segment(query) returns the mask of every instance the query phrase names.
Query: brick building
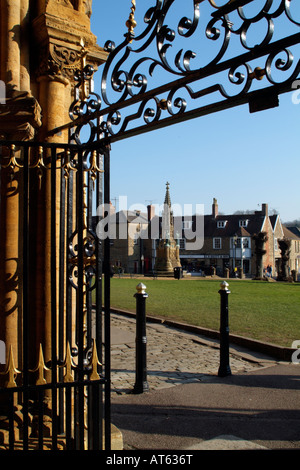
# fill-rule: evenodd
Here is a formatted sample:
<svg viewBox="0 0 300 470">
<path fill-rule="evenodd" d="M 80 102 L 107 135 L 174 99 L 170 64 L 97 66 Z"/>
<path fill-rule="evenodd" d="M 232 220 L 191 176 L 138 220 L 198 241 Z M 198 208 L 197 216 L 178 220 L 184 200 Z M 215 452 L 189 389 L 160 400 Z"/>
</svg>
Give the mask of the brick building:
<svg viewBox="0 0 300 470">
<path fill-rule="evenodd" d="M 287 238 L 292 239 L 292 247 L 289 261 L 290 271 L 299 269 L 299 247 L 300 238 L 282 225 L 279 214 L 269 216 L 268 204 L 262 204 L 261 210 L 250 213 L 227 215 L 219 214 L 217 200 L 213 199 L 211 214 L 204 216 L 204 243 L 202 249 L 195 251 L 185 249 L 186 242 L 184 237 L 181 241 L 180 258 L 183 268 L 188 271 L 208 275 L 215 273 L 220 276 L 233 275 L 236 271 L 246 277 L 252 277 L 256 275 L 255 235 L 264 232 L 268 238 L 264 246 L 263 267 L 265 272 L 276 278 L 278 272 L 281 254 L 278 244 L 278 239 Z M 195 225 L 195 218 L 191 217 L 190 224 Z"/>
<path fill-rule="evenodd" d="M 290 273 L 296 272 L 298 280 L 300 280 L 300 232 L 299 228 L 295 227 L 289 227 L 283 226 L 283 233 L 285 238 L 291 241 L 290 253 L 289 257 L 288 268 Z"/>
<path fill-rule="evenodd" d="M 219 214 L 217 199 L 213 199 L 211 214 L 204 215 L 199 217 L 194 216 L 174 217 L 174 225 L 178 228 L 182 227 L 180 240 L 174 240 L 176 244 L 180 242 L 179 257 L 183 270 L 194 275 L 207 275 L 216 274 L 220 276 L 239 276 L 251 278 L 257 275 L 255 243 L 255 234 L 266 233 L 267 240 L 264 245 L 265 253 L 262 260 L 264 273 L 276 278 L 280 270 L 281 256 L 278 240 L 285 238 L 291 240 L 291 246 L 288 263 L 289 273 L 296 272 L 296 276 L 300 277 L 300 240 L 299 231 L 289 229 L 283 225 L 278 214 L 269 216 L 268 204 L 262 204 L 261 210 L 246 213 L 227 215 Z M 111 241 L 111 260 L 112 268 L 115 273 L 122 272 L 136 274 L 149 274 L 155 272 L 161 242 L 162 217 L 155 213 L 155 206 L 149 205 L 146 212 L 134 211 L 121 211 L 116 213 L 112 210 L 110 222 L 113 226 Z M 195 249 L 190 234 L 197 233 L 196 225 L 202 224 L 204 238 L 201 248 Z"/>
<path fill-rule="evenodd" d="M 133 211 L 123 210 L 115 213 L 115 209 L 112 205 L 109 218 L 110 230 L 110 242 L 111 264 L 112 272 L 116 273 L 123 272 L 136 274 L 139 273 L 145 273 L 152 269 L 152 263 L 156 262 L 151 258 L 151 242 L 148 236 L 148 215 L 139 211 Z M 98 219 L 94 218 L 94 222 L 96 234 L 100 237 L 100 227 L 96 225 Z M 108 219 L 103 222 L 104 228 Z"/>
</svg>

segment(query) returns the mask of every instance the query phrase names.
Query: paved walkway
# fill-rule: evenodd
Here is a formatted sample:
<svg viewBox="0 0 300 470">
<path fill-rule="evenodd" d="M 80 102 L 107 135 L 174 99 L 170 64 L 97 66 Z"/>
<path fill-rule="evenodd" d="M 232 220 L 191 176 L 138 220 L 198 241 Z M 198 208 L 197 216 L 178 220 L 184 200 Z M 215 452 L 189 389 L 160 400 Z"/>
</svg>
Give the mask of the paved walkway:
<svg viewBox="0 0 300 470">
<path fill-rule="evenodd" d="M 227 377 L 218 377 L 219 359 L 219 343 L 196 334 L 182 331 L 160 323 L 147 323 L 147 365 L 149 393 L 132 394 L 135 382 L 135 319 L 124 316 L 111 314 L 112 332 L 112 422 L 122 434 L 123 449 L 128 451 L 147 450 L 158 450 L 163 453 L 172 450 L 192 453 L 203 450 L 300 450 L 299 434 L 300 418 L 299 400 L 300 382 L 300 366 L 289 362 L 282 362 L 252 351 L 231 345 L 230 354 L 230 363 L 232 375 Z"/>
<path fill-rule="evenodd" d="M 150 390 L 156 390 L 181 384 L 205 382 L 209 377 L 217 375 L 219 366 L 220 355 L 218 342 L 191 333 L 180 331 L 159 323 L 147 323 L 147 378 Z M 112 341 L 111 355 L 112 381 L 112 391 L 120 394 L 132 391 L 135 383 L 135 350 L 136 326 L 135 319 L 120 315 L 111 314 Z M 250 371 L 260 368 L 266 364 L 274 361 L 244 352 L 239 348 L 230 348 L 230 366 L 233 374 Z"/>
</svg>

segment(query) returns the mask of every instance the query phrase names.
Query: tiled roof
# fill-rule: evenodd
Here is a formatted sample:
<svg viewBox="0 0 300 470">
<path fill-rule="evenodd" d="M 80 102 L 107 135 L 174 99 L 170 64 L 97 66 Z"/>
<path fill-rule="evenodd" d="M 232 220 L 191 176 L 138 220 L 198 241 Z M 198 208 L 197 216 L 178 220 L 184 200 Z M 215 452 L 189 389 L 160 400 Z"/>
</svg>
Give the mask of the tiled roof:
<svg viewBox="0 0 300 470">
<path fill-rule="evenodd" d="M 279 216 L 280 215 L 277 214 L 269 216 L 269 219 L 273 229 L 274 231 L 277 221 L 279 220 Z"/>
<path fill-rule="evenodd" d="M 223 215 L 219 215 L 215 218 L 211 215 L 204 215 L 204 229 L 205 237 L 233 237 L 234 235 L 246 237 L 251 236 L 262 231 L 265 219 L 265 215 L 258 213 L 252 214 L 243 214 Z M 183 220 L 193 220 L 193 230 L 195 231 L 197 221 L 194 215 L 191 217 L 187 217 Z M 226 222 L 223 227 L 218 227 L 217 222 L 222 222 L 222 221 Z M 246 227 L 240 226 L 240 221 L 247 221 Z"/>
<path fill-rule="evenodd" d="M 289 239 L 300 240 L 300 237 L 295 234 L 294 231 L 289 230 L 286 226 L 283 225 L 282 227 L 284 235 L 284 237 Z"/>
<path fill-rule="evenodd" d="M 296 238 L 300 238 L 300 228 L 296 226 L 286 226 L 287 229 L 295 235 L 298 237 Z"/>
</svg>

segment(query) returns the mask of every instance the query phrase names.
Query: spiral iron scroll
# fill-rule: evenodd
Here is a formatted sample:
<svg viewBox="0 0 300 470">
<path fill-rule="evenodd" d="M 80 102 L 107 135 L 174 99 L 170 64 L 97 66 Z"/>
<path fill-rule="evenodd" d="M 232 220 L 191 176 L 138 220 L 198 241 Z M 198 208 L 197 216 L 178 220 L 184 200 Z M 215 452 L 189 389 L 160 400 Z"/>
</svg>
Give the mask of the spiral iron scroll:
<svg viewBox="0 0 300 470">
<path fill-rule="evenodd" d="M 111 41 L 107 41 L 104 48 L 109 54 L 103 70 L 101 82 L 101 98 L 97 99 L 97 108 L 92 116 L 101 116 L 100 130 L 112 141 L 122 138 L 134 127 L 141 129 L 156 123 L 157 127 L 171 120 L 176 122 L 176 116 L 182 120 L 196 109 L 195 115 L 205 113 L 206 99 L 210 97 L 210 112 L 214 111 L 214 104 L 243 98 L 253 91 L 274 88 L 276 94 L 290 90 L 292 82 L 298 77 L 300 70 L 300 56 L 299 52 L 300 36 L 300 15 L 296 0 L 188 0 L 184 2 L 177 0 L 156 0 L 156 5 L 150 8 L 144 16 L 144 29 L 138 35 L 126 34 L 123 42 L 117 46 Z M 191 38 L 196 39 L 199 51 L 186 47 Z M 180 19 L 174 20 L 174 14 L 182 11 Z M 180 40 L 180 47 L 176 50 L 177 40 Z M 162 82 L 161 76 L 167 77 L 166 82 Z M 184 10 L 187 16 L 181 16 Z M 169 26 L 173 21 L 174 27 Z"/>
</svg>

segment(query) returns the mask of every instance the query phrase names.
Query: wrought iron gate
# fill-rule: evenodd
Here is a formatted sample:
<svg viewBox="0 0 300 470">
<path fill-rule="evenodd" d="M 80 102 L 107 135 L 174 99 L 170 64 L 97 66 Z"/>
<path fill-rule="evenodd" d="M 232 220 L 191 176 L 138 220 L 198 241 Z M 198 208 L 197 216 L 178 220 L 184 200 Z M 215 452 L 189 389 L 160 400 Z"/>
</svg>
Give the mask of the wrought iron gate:
<svg viewBox="0 0 300 470">
<path fill-rule="evenodd" d="M 106 150 L 89 151 L 88 147 L 69 144 L 44 144 L 29 142 L 1 142 L 1 172 L 6 172 L 12 181 L 18 178 L 18 184 L 23 188 L 20 232 L 21 236 L 20 246 L 23 262 L 18 274 L 22 279 L 21 305 L 22 315 L 22 326 L 16 334 L 21 348 L 18 359 L 20 370 L 15 367 L 15 359 L 11 348 L 6 368 L 2 375 L 5 380 L 0 392 L 5 398 L 7 418 L 2 418 L 2 436 L 4 448 L 13 449 L 110 449 L 110 341 L 109 318 L 109 255 L 94 232 L 92 220 L 93 188 L 95 195 L 94 204 L 100 205 L 103 201 L 105 183 L 109 179 L 108 154 Z M 34 217 L 35 199 L 39 197 L 39 191 L 48 186 L 49 192 L 50 215 L 49 248 L 51 257 L 50 274 L 50 294 L 51 312 L 49 341 L 51 348 L 51 357 L 44 361 L 44 348 L 41 343 L 36 365 L 31 363 L 35 329 L 33 320 L 37 287 L 32 265 L 37 247 L 33 236 L 34 232 L 32 224 L 40 223 Z M 103 273 L 105 281 L 104 313 L 103 308 L 102 277 Z"/>
<path fill-rule="evenodd" d="M 23 279 L 22 308 L 23 317 L 21 371 L 17 370 L 11 354 L 6 369 L 6 385 L 0 389 L 0 394 L 8 397 L 10 411 L 7 421 L 9 448 L 14 448 L 17 438 L 14 431 L 19 427 L 24 449 L 29 447 L 29 428 L 41 449 L 45 444 L 46 397 L 51 400 L 51 448 L 84 448 L 86 441 L 88 449 L 110 448 L 110 325 L 109 320 L 110 298 L 110 236 L 101 241 L 94 232 L 92 221 L 92 186 L 96 186 L 96 204 L 109 204 L 109 177 L 110 145 L 118 140 L 247 103 L 251 112 L 277 106 L 279 94 L 291 91 L 300 71 L 300 21 L 296 0 L 194 0 L 184 2 L 173 0 L 158 0 L 144 15 L 145 30 L 134 36 L 136 1 L 132 0 L 131 14 L 127 23 L 128 31 L 123 42 L 117 47 L 109 40 L 104 47 L 109 55 L 103 70 L 99 96 L 90 87 L 88 96 L 81 100 L 77 91 L 71 110 L 71 122 L 51 132 L 52 137 L 63 129 L 70 129 L 70 144 L 17 143 L 1 142 L 1 171 L 11 172 L 13 178 L 16 167 L 21 171 L 24 197 L 22 224 Z M 32 243 L 30 230 L 32 193 L 31 184 L 34 179 L 48 178 L 51 206 L 51 361 L 45 365 L 42 348 L 37 366 L 29 370 L 31 294 L 30 257 Z M 78 89 L 94 72 L 87 66 L 78 75 Z M 188 40 L 200 32 L 200 53 L 189 48 Z M 182 8 L 174 28 L 167 23 L 175 6 Z M 260 29 L 254 43 L 250 40 L 250 30 L 263 26 L 263 34 Z M 83 145 L 81 134 L 86 125 L 90 132 Z M 284 22 L 290 34 L 281 34 L 280 21 Z M 15 397 L 21 396 L 22 409 L 16 406 Z M 102 299 L 102 274 L 104 274 L 104 299 Z M 59 190 L 59 212 L 55 204 Z M 72 337 L 72 321 L 75 325 L 75 337 Z M 182 42 L 175 48 L 177 38 Z M 216 48 L 209 54 L 212 44 Z"/>
<path fill-rule="evenodd" d="M 102 75 L 99 88 L 101 92 L 95 109 L 90 108 L 86 116 L 82 113 L 77 122 L 80 126 L 94 119 L 100 120 L 98 130 L 105 132 L 107 141 L 113 143 L 133 136 L 220 111 L 247 104 L 251 113 L 278 106 L 278 96 L 297 88 L 300 84 L 295 82 L 300 72 L 300 27 L 299 7 L 296 0 L 189 0 L 182 5 L 179 0 L 156 0 L 155 5 L 147 10 L 143 18 L 145 28 L 135 35 L 136 22 L 134 14 L 140 6 L 136 0 L 132 0 L 131 14 L 127 23 L 128 31 L 123 42 L 117 46 L 111 41 L 107 41 L 104 47 L 109 54 Z"/>
</svg>

